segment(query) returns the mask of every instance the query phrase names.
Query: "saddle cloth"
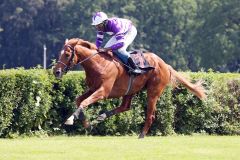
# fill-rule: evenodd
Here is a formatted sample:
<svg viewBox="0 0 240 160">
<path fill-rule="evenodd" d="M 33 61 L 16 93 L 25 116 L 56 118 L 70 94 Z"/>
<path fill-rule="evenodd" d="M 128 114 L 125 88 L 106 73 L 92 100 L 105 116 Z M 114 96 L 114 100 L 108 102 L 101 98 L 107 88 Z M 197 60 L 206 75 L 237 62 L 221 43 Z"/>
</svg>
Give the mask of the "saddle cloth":
<svg viewBox="0 0 240 160">
<path fill-rule="evenodd" d="M 135 63 L 139 68 L 140 69 L 146 71 L 148 71 L 155 68 L 151 66 L 150 66 L 149 62 L 144 58 L 143 52 L 139 50 L 136 50 L 130 53 L 130 55 L 131 57 Z"/>
</svg>

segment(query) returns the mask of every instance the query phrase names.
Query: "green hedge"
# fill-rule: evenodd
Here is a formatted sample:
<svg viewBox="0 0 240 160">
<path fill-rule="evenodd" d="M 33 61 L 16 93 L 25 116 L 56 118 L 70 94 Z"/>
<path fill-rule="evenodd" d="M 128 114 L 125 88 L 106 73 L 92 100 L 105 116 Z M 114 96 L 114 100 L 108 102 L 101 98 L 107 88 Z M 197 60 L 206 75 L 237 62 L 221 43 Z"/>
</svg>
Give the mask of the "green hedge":
<svg viewBox="0 0 240 160">
<path fill-rule="evenodd" d="M 47 119 L 50 109 L 52 105 L 52 99 L 50 95 L 52 88 L 52 83 L 48 73 L 42 70 L 26 70 L 20 69 L 18 70 L 4 70 L 0 72 L 0 84 L 1 88 L 0 99 L 0 115 L 1 119 L 0 124 L 0 136 L 8 136 L 12 134 L 22 134 L 27 133 L 29 134 L 35 131 L 40 129 Z"/>
<path fill-rule="evenodd" d="M 136 95 L 132 103 L 132 108 L 130 111 L 114 116 L 99 124 L 92 130 L 88 131 L 83 128 L 80 122 L 71 127 L 64 126 L 63 124 L 66 119 L 75 109 L 75 97 L 83 93 L 86 89 L 86 85 L 84 79 L 84 72 L 71 72 L 66 75 L 60 80 L 55 79 L 50 70 L 48 71 L 37 69 L 26 70 L 22 69 L 12 69 L 10 70 L 1 70 L 0 73 L 0 137 L 12 137 L 24 134 L 29 135 L 42 133 L 51 134 L 80 134 L 103 135 L 129 135 L 138 134 L 141 130 L 143 126 L 145 118 L 146 102 L 146 92 L 141 92 Z M 204 85 L 207 90 L 208 97 L 206 101 L 201 101 L 182 86 L 175 89 L 168 87 L 157 103 L 156 119 L 153 124 L 150 130 L 150 135 L 190 134 L 195 133 L 224 134 L 229 135 L 236 134 L 240 134 L 240 74 L 225 73 L 225 74 L 209 72 L 211 73 L 200 72 L 198 73 L 183 73 L 186 77 L 190 77 L 194 81 L 204 79 Z M 100 111 L 113 109 L 120 104 L 121 99 L 113 99 L 98 102 L 88 107 L 86 113 L 90 120 L 94 120 Z"/>
</svg>

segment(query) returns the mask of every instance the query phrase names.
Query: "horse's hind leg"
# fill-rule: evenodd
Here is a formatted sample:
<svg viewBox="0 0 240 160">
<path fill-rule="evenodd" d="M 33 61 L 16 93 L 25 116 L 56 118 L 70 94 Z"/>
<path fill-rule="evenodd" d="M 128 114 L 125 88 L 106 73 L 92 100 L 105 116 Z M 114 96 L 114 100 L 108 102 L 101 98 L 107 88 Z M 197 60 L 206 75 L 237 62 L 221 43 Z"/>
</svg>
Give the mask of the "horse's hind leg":
<svg viewBox="0 0 240 160">
<path fill-rule="evenodd" d="M 144 127 L 141 134 L 140 133 L 139 138 L 144 138 L 144 137 L 147 133 L 152 124 L 155 119 L 156 104 L 158 99 L 162 93 L 165 87 L 165 85 L 160 85 L 160 86 L 154 89 L 152 87 L 148 87 L 147 92 L 148 105 L 147 108 L 147 113 L 145 122 Z"/>
<path fill-rule="evenodd" d="M 100 115 L 99 116 L 97 119 L 99 121 L 103 121 L 103 120 L 116 114 L 117 114 L 130 110 L 131 101 L 133 97 L 133 95 L 127 95 L 123 97 L 122 102 L 120 106 L 112 110 L 106 112 Z"/>
</svg>

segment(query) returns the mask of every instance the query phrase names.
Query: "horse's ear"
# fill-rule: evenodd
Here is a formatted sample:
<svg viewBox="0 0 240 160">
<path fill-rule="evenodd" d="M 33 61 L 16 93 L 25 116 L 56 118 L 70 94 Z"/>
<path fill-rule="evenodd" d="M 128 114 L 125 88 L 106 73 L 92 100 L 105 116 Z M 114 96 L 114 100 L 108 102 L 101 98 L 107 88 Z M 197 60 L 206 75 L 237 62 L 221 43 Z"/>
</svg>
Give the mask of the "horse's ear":
<svg viewBox="0 0 240 160">
<path fill-rule="evenodd" d="M 66 45 L 69 40 L 67 39 L 65 39 L 65 43 Z"/>
</svg>

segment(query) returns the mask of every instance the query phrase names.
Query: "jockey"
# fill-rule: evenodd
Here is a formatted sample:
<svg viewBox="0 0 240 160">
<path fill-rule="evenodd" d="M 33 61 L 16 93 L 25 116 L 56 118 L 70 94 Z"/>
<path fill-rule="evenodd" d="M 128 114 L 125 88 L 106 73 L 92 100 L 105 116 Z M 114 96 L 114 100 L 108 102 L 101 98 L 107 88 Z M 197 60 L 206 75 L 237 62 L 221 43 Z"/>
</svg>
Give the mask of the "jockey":
<svg viewBox="0 0 240 160">
<path fill-rule="evenodd" d="M 135 38 L 137 34 L 137 31 L 135 27 L 130 20 L 127 19 L 117 18 L 116 17 L 110 18 L 103 12 L 97 12 L 92 18 L 92 25 L 96 27 L 97 31 L 96 45 L 97 47 L 99 52 L 106 52 L 111 50 L 114 51 L 113 53 L 117 55 L 124 64 L 129 64 L 133 70 L 132 72 L 138 74 L 142 73 L 142 72 L 136 65 L 133 60 L 130 56 L 130 53 L 126 51 L 127 47 L 132 43 Z M 104 32 L 112 36 L 103 48 L 100 48 L 103 41 L 104 36 Z"/>
</svg>

